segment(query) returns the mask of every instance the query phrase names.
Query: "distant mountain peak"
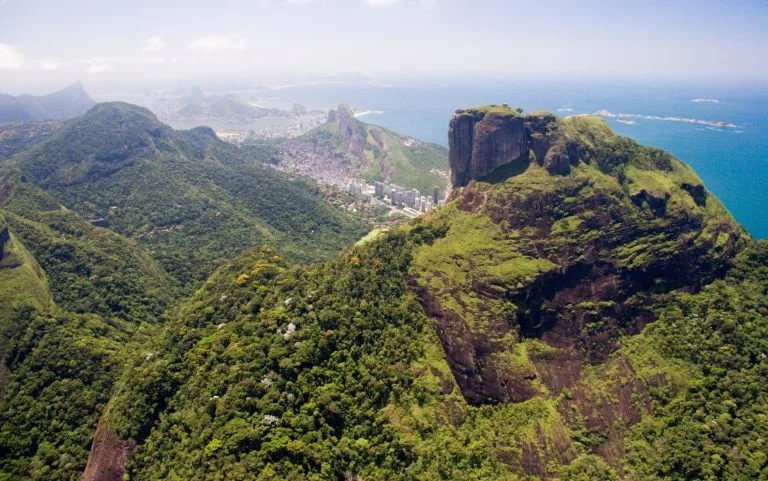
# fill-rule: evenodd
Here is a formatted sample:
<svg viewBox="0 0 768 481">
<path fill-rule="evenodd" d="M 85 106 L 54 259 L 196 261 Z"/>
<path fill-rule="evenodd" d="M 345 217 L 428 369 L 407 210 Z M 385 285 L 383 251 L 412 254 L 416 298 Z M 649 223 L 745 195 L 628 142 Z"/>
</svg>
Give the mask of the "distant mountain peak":
<svg viewBox="0 0 768 481">
<path fill-rule="evenodd" d="M 58 120 L 76 117 L 83 114 L 95 104 L 80 81 L 78 81 L 58 91 L 44 96 L 22 95 L 18 97 L 9 97 L 0 104 L 0 121 L 50 120 Z"/>
<path fill-rule="evenodd" d="M 90 99 L 90 97 L 87 93 L 83 84 L 79 79 L 66 87 L 55 93 L 61 93 L 65 92 L 82 94 Z"/>
<path fill-rule="evenodd" d="M 136 105 L 118 101 L 104 102 L 96 104 L 86 113 L 84 117 L 103 116 L 109 116 L 117 118 L 132 116 L 142 117 L 154 122 L 161 123 L 156 115 L 147 108 Z"/>
</svg>

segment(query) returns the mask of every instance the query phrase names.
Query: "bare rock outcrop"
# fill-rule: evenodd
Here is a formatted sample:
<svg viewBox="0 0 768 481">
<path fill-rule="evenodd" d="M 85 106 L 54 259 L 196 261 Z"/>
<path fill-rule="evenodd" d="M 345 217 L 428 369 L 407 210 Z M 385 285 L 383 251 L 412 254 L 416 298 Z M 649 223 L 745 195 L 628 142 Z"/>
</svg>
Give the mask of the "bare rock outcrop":
<svg viewBox="0 0 768 481">
<path fill-rule="evenodd" d="M 134 447 L 134 443 L 130 440 L 124 441 L 120 440 L 110 425 L 105 414 L 101 420 L 97 428 L 92 444 L 86 468 L 79 481 L 124 481 L 125 466 Z"/>
<path fill-rule="evenodd" d="M 525 169 L 530 161 L 535 161 L 553 175 L 568 175 L 573 165 L 577 165 L 584 152 L 582 146 L 560 130 L 557 118 L 553 115 L 545 113 L 522 116 L 519 110 L 515 110 L 504 104 L 457 110 L 452 117 L 449 128 L 449 160 L 452 172 L 452 183 L 454 187 L 463 187 L 472 180 L 493 180 L 514 174 Z"/>
<path fill-rule="evenodd" d="M 329 111 L 328 122 L 334 124 L 344 139 L 350 152 L 357 157 L 361 157 L 367 142 L 367 133 L 363 125 L 356 119 L 352 110 L 346 104 L 342 104 L 334 111 Z"/>
<path fill-rule="evenodd" d="M 10 234 L 3 218 L 0 216 L 0 260 L 4 259 L 5 246 L 9 243 L 10 239 Z"/>
<path fill-rule="evenodd" d="M 481 179 L 502 167 L 515 163 L 523 164 L 528 162 L 529 140 L 523 120 L 519 113 L 506 106 L 491 106 L 486 108 L 459 110 L 454 113 L 449 126 L 449 158 L 454 186 L 462 186 L 474 179 Z"/>
</svg>

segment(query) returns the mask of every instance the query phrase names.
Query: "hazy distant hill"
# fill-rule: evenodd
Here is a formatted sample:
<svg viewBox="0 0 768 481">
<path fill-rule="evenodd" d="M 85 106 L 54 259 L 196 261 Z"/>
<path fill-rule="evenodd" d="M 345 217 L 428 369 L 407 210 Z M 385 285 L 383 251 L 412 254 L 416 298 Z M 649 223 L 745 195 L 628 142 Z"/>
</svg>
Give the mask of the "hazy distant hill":
<svg viewBox="0 0 768 481">
<path fill-rule="evenodd" d="M 0 122 L 32 120 L 66 119 L 81 115 L 91 108 L 95 103 L 86 92 L 79 81 L 54 93 L 42 96 L 24 95 L 16 97 L 0 93 Z"/>
<path fill-rule="evenodd" d="M 277 109 L 265 108 L 253 105 L 233 94 L 221 95 L 206 94 L 199 88 L 191 88 L 189 89 L 178 89 L 168 93 L 157 102 L 155 109 L 161 118 L 170 122 L 191 122 L 198 121 L 202 123 L 213 121 L 232 123 L 247 123 L 261 118 L 287 116 L 291 113 Z"/>
<path fill-rule="evenodd" d="M 448 184 L 448 152 L 441 146 L 400 135 L 385 128 L 365 123 L 357 119 L 351 108 L 342 103 L 337 110 L 330 111 L 327 123 L 302 136 L 285 141 L 278 147 L 280 168 L 290 171 L 300 172 L 328 183 L 344 186 L 353 178 L 391 182 L 407 188 L 415 188 L 424 193 L 431 193 L 435 185 L 444 191 Z"/>
</svg>

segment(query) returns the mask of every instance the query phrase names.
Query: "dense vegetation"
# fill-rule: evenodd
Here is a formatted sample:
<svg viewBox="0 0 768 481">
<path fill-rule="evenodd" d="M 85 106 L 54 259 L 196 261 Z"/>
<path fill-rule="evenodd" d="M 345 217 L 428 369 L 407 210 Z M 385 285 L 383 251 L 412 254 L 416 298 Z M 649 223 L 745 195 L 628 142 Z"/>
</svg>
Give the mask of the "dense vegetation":
<svg viewBox="0 0 768 481">
<path fill-rule="evenodd" d="M 8 179 L 13 185 L 6 200 L 0 204 L 0 211 L 4 216 L 9 227 L 31 253 L 47 274 L 50 281 L 50 289 L 56 303 L 65 310 L 80 314 L 90 313 L 117 317 L 134 323 L 145 322 L 156 323 L 162 318 L 169 303 L 180 295 L 178 286 L 147 252 L 136 243 L 109 230 L 93 226 L 73 212 L 64 208 L 48 195 L 30 184 L 15 179 Z"/>
<path fill-rule="evenodd" d="M 49 283 L 36 261 L 15 235 L 11 234 L 3 246 L 0 267 L 0 348 L 4 359 L 0 367 L 0 479 L 77 480 L 84 469 L 91 440 L 101 413 L 108 400 L 112 385 L 120 372 L 122 363 L 134 357 L 138 346 L 146 342 L 153 331 L 150 325 L 139 327 L 132 323 L 115 318 L 106 318 L 91 314 L 81 315 L 67 313 L 54 304 L 48 289 Z M 54 292 L 63 292 L 65 287 L 53 279 Z M 7 229 L 4 215 L 0 214 L 0 230 Z"/>
<path fill-rule="evenodd" d="M 254 164 L 249 154 L 217 142 L 206 128 L 178 134 L 139 109 L 115 103 L 102 107 L 11 162 L 11 174 L 0 183 L 0 458 L 0 479 L 79 480 L 90 454 L 112 476 L 135 480 L 520 480 L 524 479 L 619 480 L 763 479 L 768 476 L 768 382 L 768 244 L 750 240 L 689 168 L 665 153 L 614 135 L 595 119 L 531 115 L 526 121 L 540 124 L 547 143 L 568 142 L 578 156 L 567 175 L 552 175 L 536 161 L 498 182 L 472 182 L 448 205 L 392 231 L 367 238 L 331 259 L 311 266 L 293 262 L 324 258 L 358 231 L 353 220 L 322 203 L 314 188 Z M 181 300 L 215 264 L 222 264 L 192 296 Z"/>
<path fill-rule="evenodd" d="M 5 160 L 32 147 L 36 144 L 46 140 L 53 136 L 64 124 L 60 121 L 43 121 L 33 122 L 10 122 L 0 123 L 0 161 Z"/>
<path fill-rule="evenodd" d="M 128 469 L 132 479 L 353 479 L 356 474 L 365 479 L 523 479 L 526 473 L 515 458 L 545 438 L 539 455 L 557 457 L 557 442 L 575 440 L 564 456 L 575 461 L 562 469 L 551 465 L 547 476 L 571 480 L 584 479 L 628 479 L 756 479 L 766 468 L 763 443 L 766 436 L 763 359 L 768 260 L 768 245 L 758 245 L 745 252 L 729 275 L 698 294 L 682 294 L 658 304 L 659 320 L 612 356 L 617 363 L 629 358 L 645 384 L 664 375 L 669 383 L 652 389 L 647 420 L 625 428 L 628 460 L 612 467 L 591 451 L 605 441 L 600 434 L 563 418 L 558 404 L 573 395 L 567 391 L 552 397 L 543 394 L 526 402 L 474 407 L 465 402 L 443 357 L 442 348 L 408 281 L 414 250 L 444 237 L 445 228 L 422 226 L 407 232 L 397 232 L 347 252 L 336 261 L 307 269 L 289 269 L 267 248 L 225 266 L 185 308 L 157 348 L 157 357 L 138 362 L 119 391 L 111 414 L 119 436 L 143 440 Z M 714 311 L 705 327 L 692 315 L 685 322 L 668 314 L 687 304 L 720 304 L 726 284 L 734 307 L 744 302 L 755 307 L 742 328 L 726 327 Z M 592 389 L 610 389 L 615 364 L 611 360 L 584 381 Z M 691 340 L 716 342 L 705 361 L 691 353 Z M 538 341 L 524 341 L 527 352 L 547 352 L 550 348 Z M 737 350 L 745 351 L 740 364 L 729 367 Z M 154 419 L 148 437 L 143 438 L 147 420 L 142 414 Z"/>
<path fill-rule="evenodd" d="M 640 424 L 635 430 L 630 450 L 630 465 L 637 470 L 641 479 L 713 479 L 746 480 L 761 479 L 768 475 L 768 342 L 768 243 L 762 242 L 740 256 L 726 278 L 712 283 L 697 294 L 680 293 L 660 310 L 660 318 L 643 333 L 666 356 L 689 363 L 699 374 L 685 388 L 680 395 L 658 406 L 653 417 Z"/>
<path fill-rule="evenodd" d="M 64 124 L 12 123 L 0 139 L 0 151 L 10 155 L 29 149 L 0 165 L 0 357 L 0 479 L 80 479 L 97 425 L 128 360 L 146 357 L 146 347 L 184 293 L 194 290 L 220 260 L 267 240 L 282 247 L 284 254 L 299 262 L 326 257 L 364 233 L 360 222 L 325 203 L 317 188 L 262 167 L 252 154 L 220 142 L 208 128 L 177 132 L 159 123 L 147 110 L 119 103 L 96 106 L 88 115 Z"/>
<path fill-rule="evenodd" d="M 345 471 L 401 472 L 412 460 L 389 427 L 382 426 L 380 410 L 400 396 L 408 396 L 413 377 L 407 366 L 422 352 L 418 341 L 426 325 L 413 295 L 408 293 L 404 276 L 409 258 L 405 235 L 400 234 L 374 248 L 345 255 L 339 260 L 303 271 L 287 270 L 272 250 L 266 248 L 242 270 L 227 269 L 184 309 L 191 309 L 170 332 L 154 368 L 193 375 L 167 402 L 168 408 L 136 455 L 132 472 L 137 479 L 173 479 L 177 478 L 236 479 L 248 473 L 262 473 L 263 478 L 297 479 L 312 473 L 310 479 L 327 479 Z M 128 402 L 129 409 L 121 411 L 120 397 L 112 413 L 119 435 L 135 435 L 139 431 L 125 422 L 137 408 L 133 402 Z M 168 463 L 161 462 L 153 453 L 172 451 L 185 454 Z M 137 390 L 131 385 L 120 391 L 130 401 Z M 166 386 L 151 386 L 149 392 L 167 392 Z M 168 383 L 169 375 L 156 374 L 152 377 Z M 179 363 L 163 364 L 169 356 Z M 394 359 L 398 361 L 384 364 L 380 359 Z"/>
<path fill-rule="evenodd" d="M 13 160 L 27 179 L 42 187 L 65 206 L 88 219 L 101 221 L 113 230 L 142 244 L 180 284 L 189 288 L 199 285 L 217 264 L 246 247 L 267 242 L 277 246 L 292 260 L 309 261 L 325 258 L 364 233 L 363 226 L 356 220 L 327 205 L 316 187 L 299 180 L 291 179 L 262 165 L 247 152 L 218 140 L 209 128 L 178 132 L 162 124 L 147 110 L 126 104 L 99 104 L 84 117 L 73 122 L 52 139 Z"/>
</svg>

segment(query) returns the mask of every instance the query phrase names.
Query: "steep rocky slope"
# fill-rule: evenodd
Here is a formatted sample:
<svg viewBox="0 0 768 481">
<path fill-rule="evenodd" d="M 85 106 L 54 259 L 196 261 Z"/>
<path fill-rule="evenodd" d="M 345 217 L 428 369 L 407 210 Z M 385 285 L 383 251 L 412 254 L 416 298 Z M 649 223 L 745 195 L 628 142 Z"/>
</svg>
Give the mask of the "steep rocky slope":
<svg viewBox="0 0 768 481">
<path fill-rule="evenodd" d="M 670 155 L 613 134 L 602 121 L 591 118 L 561 119 L 549 114 L 522 115 L 504 106 L 458 111 L 452 123 L 455 192 L 448 205 L 323 264 L 295 269 L 268 247 L 250 251 L 224 265 L 179 312 L 151 347 L 152 356 L 135 359 L 105 411 L 89 462 L 88 479 L 305 479 L 309 480 L 732 479 L 755 479 L 766 474 L 765 437 L 768 312 L 768 246 L 752 242 L 688 167 Z M 475 128 L 456 127 L 470 111 Z M 125 446 L 135 446 L 125 464 Z"/>
<path fill-rule="evenodd" d="M 475 403 L 524 400 L 537 394 L 529 369 L 504 360 L 519 338 L 538 338 L 561 350 L 550 354 L 552 359 L 532 359 L 540 371 L 553 371 L 566 379 L 550 379 L 549 388 L 559 393 L 580 358 L 599 363 L 611 353 L 619 334 L 636 332 L 653 318 L 646 298 L 676 289 L 696 290 L 724 273 L 734 255 L 743 247 L 743 233 L 718 201 L 708 194 L 692 170 L 663 151 L 643 147 L 613 134 L 601 120 L 585 117 L 560 119 L 547 113 L 522 116 L 509 108 L 495 106 L 457 111 L 451 122 L 453 176 L 457 188 L 452 205 L 432 218 L 450 225 L 448 235 L 417 255 L 418 277 L 430 313 L 440 319 L 440 332 L 451 364 L 467 399 Z M 491 177 L 505 180 L 492 184 L 474 181 Z"/>
<path fill-rule="evenodd" d="M 343 104 L 330 112 L 327 123 L 300 137 L 285 141 L 279 148 L 281 163 L 298 172 L 304 173 L 325 182 L 332 183 L 345 187 L 350 180 L 358 178 L 391 182 L 407 188 L 415 188 L 426 194 L 431 193 L 434 186 L 438 186 L 443 192 L 447 186 L 447 153 L 443 147 L 402 136 L 381 127 L 365 123 L 357 119 L 349 106 Z"/>
</svg>

